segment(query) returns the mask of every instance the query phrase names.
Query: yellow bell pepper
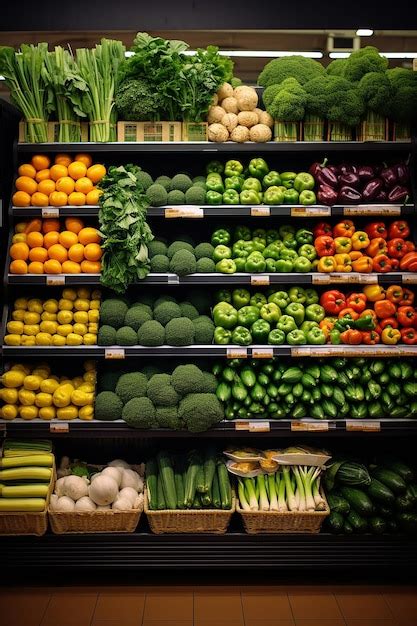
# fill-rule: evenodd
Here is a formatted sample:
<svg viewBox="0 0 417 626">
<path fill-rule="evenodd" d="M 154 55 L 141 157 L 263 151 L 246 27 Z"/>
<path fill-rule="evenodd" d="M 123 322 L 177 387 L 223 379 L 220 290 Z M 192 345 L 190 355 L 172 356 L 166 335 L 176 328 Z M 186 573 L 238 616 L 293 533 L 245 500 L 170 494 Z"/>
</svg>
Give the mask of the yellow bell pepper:
<svg viewBox="0 0 417 626">
<path fill-rule="evenodd" d="M 100 290 L 98 289 L 94 289 L 91 294 L 91 299 L 94 300 L 101 300 L 102 294 Z"/>
<path fill-rule="evenodd" d="M 37 393 L 35 399 L 35 403 L 37 407 L 48 407 L 52 406 L 53 401 L 53 397 L 52 394 L 48 393 L 40 392 L 41 393 Z"/>
<path fill-rule="evenodd" d="M 88 311 L 88 318 L 89 322 L 96 323 L 100 322 L 99 321 L 99 310 L 92 310 Z"/>
<path fill-rule="evenodd" d="M 57 314 L 53 313 L 43 312 L 41 315 L 41 321 L 56 322 L 57 320 Z"/>
<path fill-rule="evenodd" d="M 84 383 L 89 383 L 92 385 L 91 386 L 95 384 L 96 380 L 96 372 L 94 371 L 88 371 L 83 376 L 83 380 L 86 382 Z"/>
<path fill-rule="evenodd" d="M 47 378 L 50 374 L 50 369 L 47 367 L 37 367 L 32 371 L 32 375 L 37 376 L 38 376 L 43 380 Z"/>
<path fill-rule="evenodd" d="M 21 344 L 23 346 L 35 346 L 36 344 L 35 336 L 30 336 L 22 335 L 22 339 Z"/>
<path fill-rule="evenodd" d="M 86 325 L 81 323 L 77 323 L 73 325 L 73 331 L 74 333 L 82 336 L 86 334 L 88 330 Z"/>
<path fill-rule="evenodd" d="M 28 302 L 28 310 L 31 312 L 35 312 L 39 314 L 40 315 L 43 311 L 43 305 L 41 300 L 39 299 L 30 299 Z"/>
<path fill-rule="evenodd" d="M 46 407 L 41 407 L 39 410 L 39 417 L 42 419 L 47 420 L 51 420 L 55 418 L 56 416 L 56 411 L 55 407 L 52 406 L 48 407 L 50 406 Z"/>
<path fill-rule="evenodd" d="M 33 391 L 25 389 L 20 389 L 18 393 L 18 398 L 21 405 L 26 406 L 33 406 L 35 403 L 35 395 L 36 395 Z"/>
<path fill-rule="evenodd" d="M 87 312 L 90 308 L 90 301 L 87 299 L 81 298 L 77 298 L 77 299 L 74 303 L 74 309 L 78 311 L 85 311 Z"/>
<path fill-rule="evenodd" d="M 35 406 L 22 406 L 20 407 L 19 408 L 19 416 L 23 419 L 30 420 L 34 419 L 38 417 L 38 408 Z"/>
<path fill-rule="evenodd" d="M 79 410 L 79 418 L 83 420 L 92 420 L 94 416 L 94 410 L 93 406 L 89 405 L 88 405 L 81 407 Z"/>
<path fill-rule="evenodd" d="M 100 308 L 100 304 L 101 304 L 99 299 L 94 299 L 90 301 L 90 310 L 99 310 Z"/>
<path fill-rule="evenodd" d="M 88 319 L 88 313 L 85 311 L 76 311 L 74 314 L 74 320 L 76 323 L 87 324 L 89 320 Z"/>
<path fill-rule="evenodd" d="M 34 391 L 39 389 L 42 381 L 42 378 L 39 376 L 33 375 L 29 375 L 25 377 L 23 385 L 25 389 Z"/>
<path fill-rule="evenodd" d="M 59 325 L 57 329 L 57 334 L 58 334 L 65 337 L 72 333 L 72 325 L 70 324 L 62 324 L 64 325 Z"/>
<path fill-rule="evenodd" d="M 59 309 L 58 306 L 58 301 L 55 299 L 50 299 L 43 303 L 43 310 L 49 313 L 57 313 Z"/>
<path fill-rule="evenodd" d="M 18 346 L 22 344 L 23 346 L 23 339 L 22 341 L 23 336 L 15 334 L 8 334 L 10 335 L 5 335 L 4 340 L 5 344 L 11 346 Z"/>
<path fill-rule="evenodd" d="M 48 346 L 52 345 L 52 335 L 49 333 L 43 332 L 41 332 L 36 335 L 36 345 L 44 346 Z"/>
<path fill-rule="evenodd" d="M 4 404 L 0 409 L 0 415 L 3 419 L 10 420 L 17 418 L 18 414 L 18 410 L 16 406 L 13 404 Z"/>
<path fill-rule="evenodd" d="M 1 388 L 0 391 L 0 399 L 7 404 L 17 404 L 18 400 L 18 393 L 17 389 L 13 388 Z"/>
<path fill-rule="evenodd" d="M 367 285 L 363 288 L 363 292 L 367 298 L 370 302 L 374 302 L 379 301 L 385 299 L 385 291 L 382 286 L 378 285 Z"/>
<path fill-rule="evenodd" d="M 24 315 L 24 324 L 29 325 L 33 325 L 38 324 L 41 320 L 41 315 L 37 312 L 26 311 Z"/>
<path fill-rule="evenodd" d="M 66 345 L 66 341 L 65 337 L 57 334 L 54 334 L 52 338 L 52 345 L 57 347 Z"/>
<path fill-rule="evenodd" d="M 61 298 L 58 303 L 59 309 L 61 311 L 65 310 L 72 311 L 73 307 L 73 303 L 72 301 L 65 298 Z"/>
<path fill-rule="evenodd" d="M 317 269 L 318 272 L 323 272 L 327 273 L 336 271 L 336 262 L 334 257 L 332 256 L 324 256 L 322 257 L 321 257 L 318 264 Z"/>
<path fill-rule="evenodd" d="M 53 403 L 56 407 L 63 408 L 68 406 L 71 402 L 71 395 L 75 388 L 69 383 L 64 383 L 58 387 L 55 391 L 53 395 Z"/>
<path fill-rule="evenodd" d="M 78 416 L 78 409 L 74 406 L 66 406 L 68 407 L 56 409 L 57 418 L 63 420 L 69 420 L 76 419 Z"/>
<path fill-rule="evenodd" d="M 19 298 L 15 300 L 14 304 L 14 308 L 17 309 L 27 310 L 28 304 L 28 299 L 26 298 Z"/>
<path fill-rule="evenodd" d="M 350 257 L 348 253 L 342 253 L 338 254 L 335 254 L 334 259 L 335 257 L 336 265 L 336 271 L 339 272 L 351 272 L 352 270 L 352 262 Z"/>
<path fill-rule="evenodd" d="M 11 370 L 4 372 L 1 378 L 1 381 L 4 387 L 11 388 L 18 388 L 22 386 L 26 376 L 25 372 L 20 371 L 11 369 Z"/>
<path fill-rule="evenodd" d="M 68 345 L 75 346 L 82 345 L 83 341 L 83 337 L 80 335 L 76 334 L 72 332 L 73 333 L 68 334 L 66 338 L 66 344 Z"/>
<path fill-rule="evenodd" d="M 22 309 L 17 309 L 12 312 L 12 319 L 16 321 L 24 321 L 25 314 L 26 312 Z"/>
<path fill-rule="evenodd" d="M 57 331 L 58 323 L 55 321 L 42 321 L 40 324 L 40 331 L 51 335 L 55 334 Z"/>
<path fill-rule="evenodd" d="M 8 333 L 22 335 L 24 329 L 24 325 L 22 321 L 9 321 L 7 324 L 7 331 Z"/>
<path fill-rule="evenodd" d="M 96 345 L 97 343 L 97 334 L 93 333 L 86 333 L 83 338 L 83 341 L 84 345 Z"/>
<path fill-rule="evenodd" d="M 27 366 L 29 365 L 18 364 L 14 364 L 10 369 L 10 370 L 19 371 L 23 372 L 25 375 L 29 375 L 31 372 L 31 367 Z"/>
<path fill-rule="evenodd" d="M 357 231 L 351 236 L 352 249 L 356 251 L 356 250 L 360 250 L 368 247 L 370 243 L 370 239 L 365 231 Z"/>
<path fill-rule="evenodd" d="M 387 327 L 383 329 L 381 336 L 381 340 L 383 344 L 390 345 L 394 345 L 398 343 L 401 339 L 401 334 L 399 330 L 388 326 Z"/>
<path fill-rule="evenodd" d="M 85 287 L 81 287 L 77 289 L 77 297 L 80 299 L 89 299 L 91 294 L 91 290 L 89 288 Z"/>
<path fill-rule="evenodd" d="M 62 293 L 62 297 L 65 299 L 72 300 L 70 301 L 75 301 L 77 297 L 77 293 L 75 289 L 69 288 L 65 288 Z"/>
<path fill-rule="evenodd" d="M 87 393 L 78 389 L 76 389 L 71 395 L 71 400 L 73 404 L 77 406 L 81 406 L 92 405 L 94 401 L 94 397 L 92 393 Z"/>
<path fill-rule="evenodd" d="M 70 324 L 73 320 L 73 311 L 64 310 L 63 311 L 59 311 L 59 312 L 56 317 L 59 324 L 64 325 Z"/>
<path fill-rule="evenodd" d="M 24 327 L 24 334 L 28 336 L 35 336 L 40 332 L 40 328 L 38 324 L 25 324 Z"/>
</svg>

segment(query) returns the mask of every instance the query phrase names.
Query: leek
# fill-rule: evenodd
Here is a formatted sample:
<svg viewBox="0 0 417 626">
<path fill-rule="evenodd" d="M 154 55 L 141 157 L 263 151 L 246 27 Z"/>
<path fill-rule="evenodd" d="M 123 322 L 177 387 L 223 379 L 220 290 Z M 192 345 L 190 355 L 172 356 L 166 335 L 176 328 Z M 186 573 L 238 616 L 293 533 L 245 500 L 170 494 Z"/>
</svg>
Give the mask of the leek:
<svg viewBox="0 0 417 626">
<path fill-rule="evenodd" d="M 276 487 L 275 481 L 275 477 L 272 473 L 265 476 L 266 482 L 268 488 L 269 498 L 270 505 L 269 510 L 274 511 L 278 511 L 278 503 Z"/>
<path fill-rule="evenodd" d="M 252 509 L 251 508 L 247 500 L 245 490 L 245 486 L 241 478 L 239 478 L 238 481 L 238 493 L 240 504 L 242 509 L 246 511 L 250 511 Z"/>
<path fill-rule="evenodd" d="M 290 472 L 291 472 L 290 467 L 284 465 L 283 470 L 283 477 L 285 482 L 285 486 L 287 497 L 287 505 L 289 510 L 292 511 L 298 510 L 297 500 L 295 496 Z"/>
<path fill-rule="evenodd" d="M 300 473 L 300 470 L 298 466 L 293 466 L 293 473 L 295 477 L 297 489 L 298 501 L 298 511 L 305 511 L 307 507 L 306 506 L 306 497 L 303 478 Z"/>
<path fill-rule="evenodd" d="M 278 511 L 283 512 L 288 511 L 286 499 L 286 486 L 284 478 L 278 471 L 276 477 L 276 484 L 278 491 Z"/>
<path fill-rule="evenodd" d="M 321 511 L 326 510 L 326 503 L 324 499 L 322 497 L 320 493 L 320 471 L 317 467 L 317 477 L 313 484 L 313 495 L 315 503 L 315 509 Z"/>
<path fill-rule="evenodd" d="M 244 481 L 246 492 L 249 502 L 250 510 L 259 510 L 258 500 L 255 491 L 255 484 L 256 484 L 254 480 L 250 478 L 246 478 Z"/>
<path fill-rule="evenodd" d="M 269 502 L 265 486 L 265 480 L 263 475 L 258 475 L 256 479 L 257 484 L 259 487 L 259 506 L 260 510 L 265 511 L 269 511 Z"/>
<path fill-rule="evenodd" d="M 299 468 L 299 472 L 304 484 L 305 496 L 306 509 L 309 511 L 313 511 L 316 509 L 316 505 L 315 500 L 313 496 L 312 490 L 312 486 L 314 483 L 317 474 L 314 467 L 309 468 L 305 466 Z"/>
</svg>

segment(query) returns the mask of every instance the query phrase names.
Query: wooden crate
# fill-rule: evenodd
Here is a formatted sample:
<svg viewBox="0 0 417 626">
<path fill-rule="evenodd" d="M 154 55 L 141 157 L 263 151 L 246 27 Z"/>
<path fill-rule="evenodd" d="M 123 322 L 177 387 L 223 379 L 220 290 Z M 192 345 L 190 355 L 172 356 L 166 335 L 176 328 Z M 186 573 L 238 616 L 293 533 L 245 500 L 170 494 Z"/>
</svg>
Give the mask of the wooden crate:
<svg viewBox="0 0 417 626">
<path fill-rule="evenodd" d="M 119 121 L 117 124 L 117 142 L 180 142 L 182 135 L 182 122 L 131 122 Z"/>
<path fill-rule="evenodd" d="M 299 121 L 293 122 L 283 122 L 275 119 L 274 126 L 274 133 L 273 140 L 276 142 L 289 142 L 300 141 L 301 137 L 301 125 Z"/>
<path fill-rule="evenodd" d="M 327 141 L 353 141 L 353 128 L 340 125 L 342 124 L 333 124 L 329 122 L 327 128 Z"/>
<path fill-rule="evenodd" d="M 51 122 L 46 122 L 47 134 L 47 141 L 50 143 L 59 143 L 59 133 L 60 123 L 57 121 L 53 121 Z M 89 138 L 88 123 L 84 122 L 73 122 L 74 126 L 79 127 L 79 137 L 78 141 L 87 142 Z M 19 124 L 19 143 L 28 143 L 27 130 L 27 122 L 23 120 Z"/>
<path fill-rule="evenodd" d="M 208 122 L 182 122 L 182 141 L 189 142 L 204 142 L 208 141 Z"/>
<path fill-rule="evenodd" d="M 361 123 L 357 128 L 356 133 L 356 137 L 358 141 L 384 141 L 388 140 L 388 136 L 389 131 L 388 124 L 388 119 L 385 118 L 384 121 L 378 122 L 370 122 L 364 119 Z"/>
</svg>

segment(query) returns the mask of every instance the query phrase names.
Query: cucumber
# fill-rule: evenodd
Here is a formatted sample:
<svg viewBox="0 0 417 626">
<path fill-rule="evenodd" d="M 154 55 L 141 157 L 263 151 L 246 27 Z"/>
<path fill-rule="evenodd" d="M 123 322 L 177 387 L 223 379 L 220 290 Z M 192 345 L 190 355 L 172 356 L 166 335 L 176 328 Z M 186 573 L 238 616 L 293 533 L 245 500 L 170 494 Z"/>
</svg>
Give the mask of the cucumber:
<svg viewBox="0 0 417 626">
<path fill-rule="evenodd" d="M 158 498 L 157 494 L 158 472 L 157 465 L 154 459 L 150 459 L 146 464 L 146 483 L 148 492 L 149 506 L 150 510 L 156 510 L 158 507 Z"/>
<path fill-rule="evenodd" d="M 394 494 L 399 495 L 406 492 L 406 484 L 402 477 L 391 470 L 382 468 L 383 467 L 376 467 L 372 472 L 372 476 L 374 477 L 388 487 Z"/>
<path fill-rule="evenodd" d="M 355 511 L 352 508 L 347 517 L 347 520 L 352 527 L 355 532 L 362 533 L 366 532 L 368 528 L 368 524 L 366 520 L 362 517 Z"/>
<path fill-rule="evenodd" d="M 385 520 L 381 517 L 372 517 L 369 521 L 370 531 L 374 534 L 384 534 L 387 530 L 387 524 Z"/>
<path fill-rule="evenodd" d="M 343 391 L 338 387 L 333 387 L 333 401 L 338 407 L 342 407 L 345 403 L 345 397 Z"/>
<path fill-rule="evenodd" d="M 213 479 L 216 469 L 216 460 L 213 451 L 207 451 L 206 456 L 204 463 L 204 486 L 203 493 L 209 493 L 211 489 Z"/>
<path fill-rule="evenodd" d="M 337 473 L 336 477 L 336 481 L 343 484 L 348 485 L 369 485 L 371 482 L 371 478 L 367 469 L 364 465 L 352 462 L 344 462 L 340 467 Z"/>
<path fill-rule="evenodd" d="M 397 510 L 401 512 L 413 511 L 415 504 L 415 500 L 413 496 L 412 496 L 406 492 L 406 493 L 402 494 L 397 497 L 395 502 Z"/>
<path fill-rule="evenodd" d="M 365 492 L 359 489 L 352 487 L 342 487 L 341 492 L 342 496 L 346 499 L 355 512 L 359 513 L 361 516 L 366 517 L 371 516 L 374 510 L 373 503 Z"/>
<path fill-rule="evenodd" d="M 321 367 L 320 374 L 320 378 L 321 382 L 325 383 L 329 383 L 331 384 L 335 382 L 338 378 L 338 374 L 337 372 L 332 366 L 328 365 L 324 365 Z"/>
<path fill-rule="evenodd" d="M 415 477 L 413 470 L 408 466 L 400 461 L 394 460 L 389 461 L 383 461 L 383 467 L 392 471 L 402 477 L 405 482 L 412 482 Z"/>
<path fill-rule="evenodd" d="M 326 398 L 331 398 L 333 395 L 333 389 L 332 385 L 323 383 L 320 385 L 320 389 L 322 396 L 324 396 Z"/>
<path fill-rule="evenodd" d="M 327 524 L 330 528 L 331 532 L 338 533 L 336 534 L 342 533 L 344 524 L 344 519 L 343 515 L 333 510 L 327 519 Z"/>
<path fill-rule="evenodd" d="M 393 505 L 395 501 L 395 496 L 393 492 L 385 485 L 376 479 L 377 478 L 372 478 L 371 483 L 368 487 L 367 492 L 371 500 L 375 501 L 380 502 L 386 505 Z"/>
<path fill-rule="evenodd" d="M 349 502 L 340 496 L 331 493 L 327 495 L 328 503 L 332 512 L 339 513 L 343 515 L 347 515 L 350 510 L 350 506 Z"/>
<path fill-rule="evenodd" d="M 188 466 L 186 474 L 186 478 L 184 484 L 184 488 L 185 494 L 184 503 L 187 508 L 191 507 L 194 501 L 196 490 L 196 483 L 198 471 L 202 461 L 201 457 L 194 451 L 190 453 L 188 461 Z"/>
<path fill-rule="evenodd" d="M 353 529 L 352 525 L 350 523 L 346 518 L 344 521 L 343 530 L 344 534 L 351 534 L 354 532 Z"/>
<path fill-rule="evenodd" d="M 214 508 L 219 509 L 221 508 L 221 503 L 219 485 L 218 477 L 216 472 L 213 478 L 212 487 L 212 500 Z"/>
<path fill-rule="evenodd" d="M 222 459 L 219 459 L 217 465 L 217 470 L 219 485 L 221 504 L 221 508 L 227 510 L 231 508 L 232 504 L 232 495 L 231 488 L 228 471 L 225 464 Z"/>
<path fill-rule="evenodd" d="M 295 384 L 299 382 L 302 378 L 303 374 L 303 371 L 298 367 L 294 366 L 287 369 L 283 374 L 281 378 L 281 381 L 285 383 Z"/>
<path fill-rule="evenodd" d="M 164 495 L 162 478 L 159 474 L 158 476 L 157 481 L 157 503 L 156 507 L 158 510 L 162 510 L 167 509 Z"/>
<path fill-rule="evenodd" d="M 177 498 L 174 475 L 171 457 L 166 453 L 161 451 L 157 455 L 157 459 L 159 471 L 159 476 L 161 476 L 165 501 L 168 509 L 172 510 L 177 508 Z"/>
<path fill-rule="evenodd" d="M 315 387 L 317 383 L 317 380 L 310 374 L 306 373 L 302 376 L 301 380 L 301 384 L 302 384 L 304 388 L 311 389 Z"/>
</svg>

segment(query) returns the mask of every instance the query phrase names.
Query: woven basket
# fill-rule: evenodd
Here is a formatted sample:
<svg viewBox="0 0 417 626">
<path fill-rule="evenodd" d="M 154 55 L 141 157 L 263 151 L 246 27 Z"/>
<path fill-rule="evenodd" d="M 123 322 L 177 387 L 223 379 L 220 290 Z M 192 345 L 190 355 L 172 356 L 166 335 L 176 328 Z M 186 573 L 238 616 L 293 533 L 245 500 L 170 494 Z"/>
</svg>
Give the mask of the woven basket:
<svg viewBox="0 0 417 626">
<path fill-rule="evenodd" d="M 168 510 L 154 511 L 149 509 L 147 494 L 145 490 L 144 505 L 144 509 L 152 532 L 156 534 L 173 533 L 194 533 L 217 534 L 225 534 L 226 532 L 236 505 L 234 494 L 232 496 L 232 506 L 230 510 L 207 509 L 199 510 Z"/>
<path fill-rule="evenodd" d="M 48 509 L 48 516 L 53 534 L 82 533 L 131 533 L 135 531 L 139 522 L 143 509 L 136 509 L 129 511 L 97 511 L 75 512 L 56 512 Z"/>
</svg>

